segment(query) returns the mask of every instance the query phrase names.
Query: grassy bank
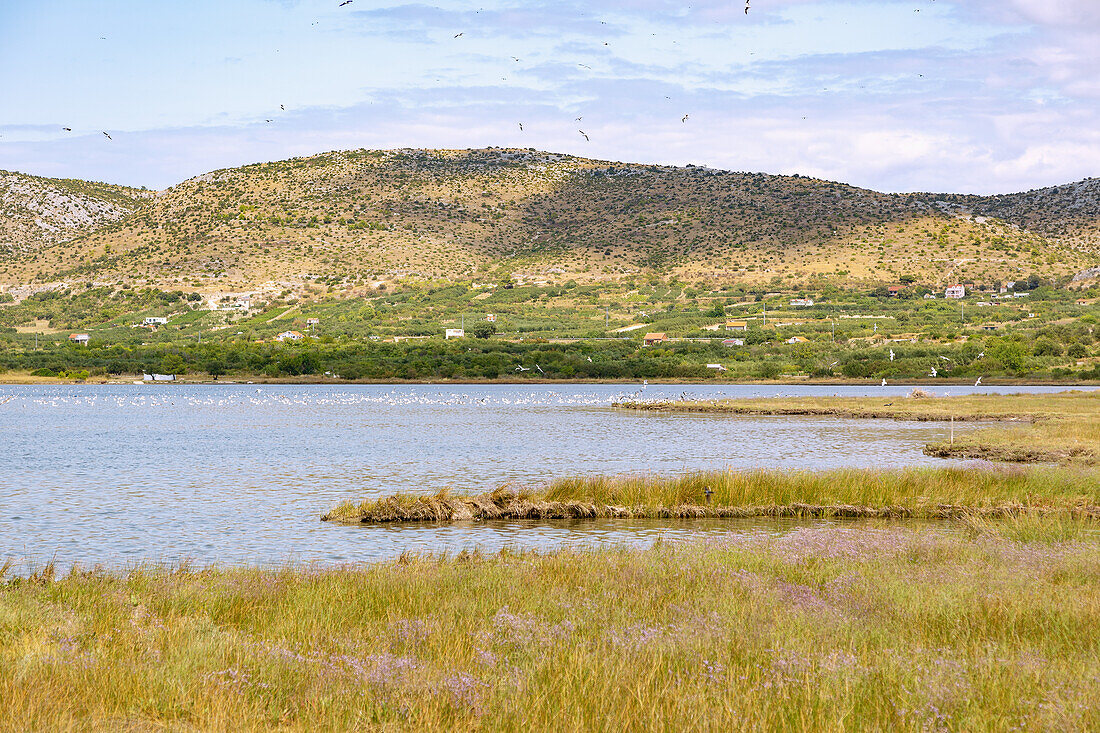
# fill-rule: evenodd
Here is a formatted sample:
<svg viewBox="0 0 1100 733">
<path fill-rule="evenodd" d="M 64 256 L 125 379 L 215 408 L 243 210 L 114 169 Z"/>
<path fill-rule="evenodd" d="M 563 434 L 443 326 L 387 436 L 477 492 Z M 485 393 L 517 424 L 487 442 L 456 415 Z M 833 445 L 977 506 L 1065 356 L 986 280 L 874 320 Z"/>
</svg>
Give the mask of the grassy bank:
<svg viewBox="0 0 1100 733">
<path fill-rule="evenodd" d="M 616 407 L 638 411 L 749 415 L 797 415 L 932 421 L 992 421 L 1026 423 L 1020 426 L 984 428 L 959 436 L 955 440 L 928 445 L 925 452 L 935 456 L 1026 462 L 1070 462 L 1094 464 L 1100 461 L 1100 392 L 1068 391 L 1055 394 L 976 395 L 952 397 L 889 397 L 873 398 L 821 397 L 695 401 L 627 402 Z"/>
<path fill-rule="evenodd" d="M 0 728 L 26 730 L 339 730 L 371 728 L 449 730 L 616 730 L 627 720 L 634 729 L 1003 730 L 1080 730 L 1100 728 L 1100 551 L 1087 526 L 1068 520 L 980 525 L 956 533 L 879 526 L 802 528 L 780 537 L 750 536 L 637 550 L 436 558 L 416 557 L 365 567 L 203 570 L 142 568 L 122 573 L 76 572 L 58 581 L 45 574 L 0 586 Z"/>
<path fill-rule="evenodd" d="M 581 477 L 556 480 L 540 491 L 502 489 L 474 496 L 401 494 L 355 504 L 347 501 L 323 515 L 322 520 L 349 523 L 365 523 L 535 518 L 819 516 L 828 517 L 879 517 L 956 518 L 966 515 L 1003 516 L 1059 510 L 1082 516 L 1100 516 L 1100 472 L 1093 470 L 995 470 L 950 468 L 895 471 L 845 470 L 827 472 L 733 471 L 698 472 L 676 477 L 648 476 Z"/>
</svg>

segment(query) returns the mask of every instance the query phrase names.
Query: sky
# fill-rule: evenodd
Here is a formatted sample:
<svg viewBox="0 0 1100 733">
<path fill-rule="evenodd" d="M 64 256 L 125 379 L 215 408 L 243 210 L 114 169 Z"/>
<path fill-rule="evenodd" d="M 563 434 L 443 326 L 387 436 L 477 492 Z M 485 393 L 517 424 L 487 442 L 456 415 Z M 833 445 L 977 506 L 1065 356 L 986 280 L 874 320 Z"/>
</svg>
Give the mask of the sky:
<svg viewBox="0 0 1100 733">
<path fill-rule="evenodd" d="M 884 191 L 1005 193 L 1100 176 L 1100 0 L 753 0 L 746 15 L 743 2 L 648 0 L 514 0 L 389 2 L 316 0 L 0 0 L 0 169 L 161 189 L 213 169 L 341 149 L 528 147 L 601 159 L 817 176 Z"/>
</svg>

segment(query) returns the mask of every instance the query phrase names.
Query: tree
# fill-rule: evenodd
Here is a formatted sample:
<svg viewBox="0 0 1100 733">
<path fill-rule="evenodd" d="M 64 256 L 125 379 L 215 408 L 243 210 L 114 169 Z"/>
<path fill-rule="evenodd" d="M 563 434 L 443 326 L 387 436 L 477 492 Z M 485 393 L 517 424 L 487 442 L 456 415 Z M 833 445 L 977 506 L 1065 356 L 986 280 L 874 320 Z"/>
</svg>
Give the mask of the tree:
<svg viewBox="0 0 1100 733">
<path fill-rule="evenodd" d="M 496 333 L 496 326 L 492 323 L 487 322 L 477 324 L 470 329 L 470 333 L 475 337 L 481 339 L 487 339 L 491 336 Z"/>
<path fill-rule="evenodd" d="M 161 364 L 162 372 L 166 374 L 179 374 L 185 372 L 185 365 L 181 356 L 177 354 L 168 354 L 163 357 Z"/>
</svg>

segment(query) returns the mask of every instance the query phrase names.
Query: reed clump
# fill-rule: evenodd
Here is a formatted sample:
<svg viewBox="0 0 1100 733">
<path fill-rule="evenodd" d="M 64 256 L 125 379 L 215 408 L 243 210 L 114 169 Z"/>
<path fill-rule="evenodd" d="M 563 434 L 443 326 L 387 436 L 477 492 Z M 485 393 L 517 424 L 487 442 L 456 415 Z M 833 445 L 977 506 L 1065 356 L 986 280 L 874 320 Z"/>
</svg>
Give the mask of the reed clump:
<svg viewBox="0 0 1100 733">
<path fill-rule="evenodd" d="M 603 730 L 623 723 L 640 730 L 1100 730 L 1100 545 L 1094 535 L 1021 541 L 999 531 L 970 532 L 892 524 L 806 526 L 783 534 L 744 534 L 637 550 L 617 549 L 445 557 L 406 554 L 391 563 L 345 567 L 225 568 L 150 567 L 11 578 L 0 585 L 0 728 L 14 730 Z"/>
<path fill-rule="evenodd" d="M 749 517 L 754 516 L 801 517 L 956 518 L 969 512 L 989 517 L 1064 509 L 1082 517 L 1100 515 L 1100 472 L 1093 469 L 1044 469 L 945 468 L 886 471 L 848 469 L 825 472 L 766 471 L 707 471 L 669 477 L 637 475 L 572 477 L 552 481 L 540 490 L 516 490 L 505 486 L 490 493 L 462 497 L 446 493 L 431 495 L 401 494 L 358 504 L 344 503 L 322 516 L 323 521 L 355 523 L 520 519 Z"/>
</svg>

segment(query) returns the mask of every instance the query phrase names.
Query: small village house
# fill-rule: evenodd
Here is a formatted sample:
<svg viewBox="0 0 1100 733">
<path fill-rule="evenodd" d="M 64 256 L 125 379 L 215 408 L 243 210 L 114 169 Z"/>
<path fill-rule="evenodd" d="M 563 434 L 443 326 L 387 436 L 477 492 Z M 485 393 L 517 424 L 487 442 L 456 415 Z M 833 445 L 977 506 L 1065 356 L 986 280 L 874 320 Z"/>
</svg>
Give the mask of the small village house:
<svg viewBox="0 0 1100 733">
<path fill-rule="evenodd" d="M 449 328 L 445 330 L 445 339 L 460 338 L 465 338 L 465 333 L 464 329 L 460 328 Z"/>
<path fill-rule="evenodd" d="M 888 287 L 888 293 L 890 297 L 899 297 L 899 295 L 906 287 L 899 285 L 893 285 Z"/>
<path fill-rule="evenodd" d="M 947 287 L 945 290 L 945 298 L 954 299 L 961 299 L 965 297 L 965 287 L 961 283 Z"/>
<path fill-rule="evenodd" d="M 658 332 L 654 333 L 646 333 L 643 339 L 643 344 L 646 346 L 653 346 L 661 344 L 668 339 L 667 334 L 662 332 Z"/>
<path fill-rule="evenodd" d="M 486 321 L 489 323 L 494 323 L 497 321 L 497 317 L 495 314 L 489 313 L 486 317 Z"/>
<path fill-rule="evenodd" d="M 83 345 L 87 345 L 90 340 L 89 334 L 81 333 L 72 333 L 67 339 L 72 343 Z"/>
<path fill-rule="evenodd" d="M 794 307 L 812 307 L 814 304 L 814 300 L 807 298 L 798 298 L 790 300 L 790 305 Z"/>
<path fill-rule="evenodd" d="M 745 342 L 744 339 L 736 338 L 723 339 L 721 343 L 723 347 L 731 347 L 744 346 Z"/>
<path fill-rule="evenodd" d="M 281 333 L 276 336 L 276 340 L 280 341 L 297 341 L 303 339 L 304 335 L 298 331 L 294 330 Z"/>
<path fill-rule="evenodd" d="M 786 340 L 786 344 L 795 344 L 808 343 L 808 339 L 800 336 L 793 336 Z"/>
<path fill-rule="evenodd" d="M 748 325 L 747 321 L 742 320 L 726 321 L 725 328 L 726 331 L 748 331 Z"/>
<path fill-rule="evenodd" d="M 147 317 L 143 320 L 144 325 L 166 325 L 168 322 L 168 318 L 164 317 Z"/>
</svg>

